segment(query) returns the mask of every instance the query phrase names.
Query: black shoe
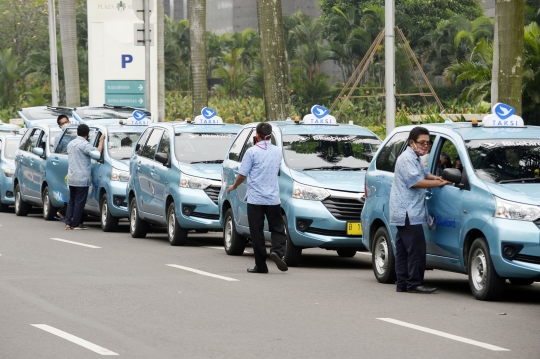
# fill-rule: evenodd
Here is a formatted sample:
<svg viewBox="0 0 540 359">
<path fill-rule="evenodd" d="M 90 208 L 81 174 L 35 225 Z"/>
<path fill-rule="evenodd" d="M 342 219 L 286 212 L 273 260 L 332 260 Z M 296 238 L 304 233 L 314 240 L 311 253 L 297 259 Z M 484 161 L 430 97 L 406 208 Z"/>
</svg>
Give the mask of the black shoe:
<svg viewBox="0 0 540 359">
<path fill-rule="evenodd" d="M 268 273 L 268 270 L 263 271 L 258 269 L 258 267 L 256 266 L 253 268 L 248 268 L 247 271 L 249 273 Z"/>
<path fill-rule="evenodd" d="M 287 265 L 283 260 L 283 259 L 278 256 L 275 252 L 271 252 L 270 255 L 270 259 L 272 259 L 276 264 L 276 265 L 280 271 L 286 271 L 288 270 L 288 266 Z"/>
<path fill-rule="evenodd" d="M 410 293 L 415 293 L 430 294 L 436 291 L 438 289 L 435 287 L 429 287 L 422 285 L 406 290 Z"/>
<path fill-rule="evenodd" d="M 397 287 L 396 290 L 396 292 L 407 292 L 407 290 L 408 289 L 404 288 Z"/>
</svg>

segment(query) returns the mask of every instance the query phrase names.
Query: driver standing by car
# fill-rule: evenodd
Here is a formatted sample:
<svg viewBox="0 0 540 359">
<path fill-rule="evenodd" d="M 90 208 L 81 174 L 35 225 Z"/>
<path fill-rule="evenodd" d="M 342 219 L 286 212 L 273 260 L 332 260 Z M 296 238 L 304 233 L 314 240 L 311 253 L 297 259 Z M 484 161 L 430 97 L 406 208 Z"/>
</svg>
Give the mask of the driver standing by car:
<svg viewBox="0 0 540 359">
<path fill-rule="evenodd" d="M 390 225 L 397 225 L 395 264 L 397 278 L 396 285 L 396 292 L 423 293 L 434 293 L 436 289 L 423 285 L 426 260 L 426 243 L 422 225 L 427 223 L 427 214 L 425 202 L 425 189 L 443 186 L 449 183 L 441 178 L 430 174 L 419 158 L 427 154 L 430 148 L 429 131 L 423 127 L 414 127 L 409 134 L 407 149 L 399 156 L 396 163 L 394 179 L 390 195 Z"/>
<path fill-rule="evenodd" d="M 264 219 L 266 215 L 271 236 L 272 247 L 270 253 L 270 257 L 281 271 L 287 271 L 288 267 L 284 260 L 286 237 L 284 222 L 281 212 L 278 179 L 278 175 L 282 159 L 282 151 L 271 143 L 272 127 L 269 123 L 260 123 L 256 128 L 257 135 L 254 139 L 254 146 L 247 150 L 243 158 L 235 183 L 227 188 L 228 193 L 238 187 L 248 177 L 246 197 L 248 220 L 255 259 L 255 267 L 246 271 L 250 273 L 268 273 L 266 262 L 267 255 L 264 236 Z"/>
</svg>

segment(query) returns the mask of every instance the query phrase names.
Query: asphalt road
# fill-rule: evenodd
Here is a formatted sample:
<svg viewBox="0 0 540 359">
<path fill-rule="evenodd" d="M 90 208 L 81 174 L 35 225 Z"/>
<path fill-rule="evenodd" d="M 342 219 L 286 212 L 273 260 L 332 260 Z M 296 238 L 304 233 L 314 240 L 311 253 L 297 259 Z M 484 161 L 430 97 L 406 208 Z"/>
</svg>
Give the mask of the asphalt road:
<svg viewBox="0 0 540 359">
<path fill-rule="evenodd" d="M 334 252 L 317 249 L 305 251 L 301 266 L 281 274 L 271 262 L 269 275 L 249 274 L 245 270 L 254 264 L 251 252 L 239 257 L 227 256 L 223 250 L 220 233 L 192 234 L 187 247 L 170 247 L 163 232 L 150 234 L 144 239 L 131 239 L 126 222 L 117 233 L 102 233 L 97 222 L 89 222 L 89 231 L 64 231 L 62 222 L 46 222 L 36 213 L 26 218 L 0 212 L 0 358 L 94 358 L 104 355 L 117 355 L 128 358 L 490 358 L 540 358 L 540 283 L 525 287 L 508 286 L 502 302 L 479 302 L 471 296 L 466 276 L 438 271 L 426 272 L 426 283 L 440 288 L 434 295 L 395 293 L 395 286 L 378 284 L 373 275 L 370 256 L 360 252 L 352 259 L 339 258 Z M 89 247 L 50 238 L 65 240 L 97 247 Z"/>
</svg>

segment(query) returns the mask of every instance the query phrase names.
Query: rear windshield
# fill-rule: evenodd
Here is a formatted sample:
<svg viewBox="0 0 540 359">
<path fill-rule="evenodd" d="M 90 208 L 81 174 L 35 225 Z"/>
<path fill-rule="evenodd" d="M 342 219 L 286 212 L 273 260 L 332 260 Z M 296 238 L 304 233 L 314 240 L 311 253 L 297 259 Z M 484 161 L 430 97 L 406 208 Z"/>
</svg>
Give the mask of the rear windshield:
<svg viewBox="0 0 540 359">
<path fill-rule="evenodd" d="M 20 140 L 18 139 L 7 139 L 4 153 L 4 157 L 8 159 L 14 159 L 19 145 Z"/>
<path fill-rule="evenodd" d="M 366 169 L 369 165 L 378 149 L 381 143 L 376 137 L 371 136 L 349 135 L 314 135 L 307 134 L 303 135 L 285 135 L 283 138 L 283 145 L 284 159 L 289 167 L 298 170 L 357 170 Z"/>
<path fill-rule="evenodd" d="M 505 183 L 527 181 L 540 182 L 540 140 L 536 139 L 489 139 L 487 140 L 476 140 L 466 141 L 467 149 L 476 174 L 479 178 L 487 182 L 496 183 Z"/>
<path fill-rule="evenodd" d="M 222 163 L 226 153 L 233 141 L 236 137 L 236 133 L 177 133 L 175 136 L 175 155 L 180 162 L 189 163 Z"/>
<path fill-rule="evenodd" d="M 114 159 L 121 160 L 130 159 L 134 146 L 137 142 L 142 132 L 133 132 L 119 133 L 121 132 L 111 133 L 109 131 L 107 142 L 108 155 Z"/>
</svg>

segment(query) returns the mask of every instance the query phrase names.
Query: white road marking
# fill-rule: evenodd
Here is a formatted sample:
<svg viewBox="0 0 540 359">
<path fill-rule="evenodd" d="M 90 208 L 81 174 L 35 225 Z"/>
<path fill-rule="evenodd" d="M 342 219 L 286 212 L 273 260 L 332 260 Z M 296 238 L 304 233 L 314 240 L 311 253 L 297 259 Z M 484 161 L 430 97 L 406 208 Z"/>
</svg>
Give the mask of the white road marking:
<svg viewBox="0 0 540 359">
<path fill-rule="evenodd" d="M 101 355 L 108 356 L 115 356 L 119 354 L 85 340 L 76 336 L 55 328 L 45 324 L 30 324 L 33 326 L 60 337 L 83 347 Z"/>
<path fill-rule="evenodd" d="M 220 279 L 228 281 L 239 281 L 239 280 L 232 278 L 218 275 L 210 273 L 195 269 L 178 265 L 172 264 L 165 264 L 168 266 L 188 271 L 203 275 Z"/>
<path fill-rule="evenodd" d="M 220 250 L 224 250 L 224 247 L 216 247 L 208 246 L 204 248 L 216 249 Z M 251 253 L 251 252 L 244 250 L 244 253 L 249 253 L 247 254 Z"/>
<path fill-rule="evenodd" d="M 58 238 L 49 238 L 56 241 L 58 241 L 73 244 L 77 245 L 91 248 L 98 249 L 103 248 L 101 247 L 100 247 L 92 245 L 81 243 L 67 240 Z"/>
<path fill-rule="evenodd" d="M 511 350 L 489 344 L 458 336 L 435 330 L 425 327 L 420 326 L 397 320 L 390 318 L 376 318 L 379 320 L 385 321 L 394 324 L 406 327 L 438 336 L 469 344 L 473 345 L 494 351 L 509 351 Z"/>
</svg>

